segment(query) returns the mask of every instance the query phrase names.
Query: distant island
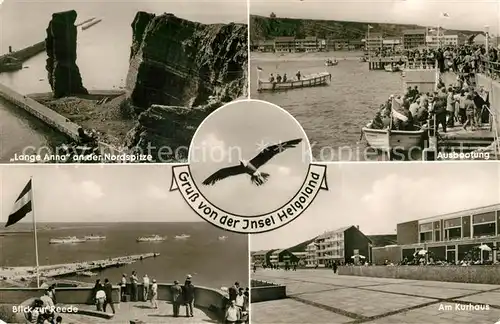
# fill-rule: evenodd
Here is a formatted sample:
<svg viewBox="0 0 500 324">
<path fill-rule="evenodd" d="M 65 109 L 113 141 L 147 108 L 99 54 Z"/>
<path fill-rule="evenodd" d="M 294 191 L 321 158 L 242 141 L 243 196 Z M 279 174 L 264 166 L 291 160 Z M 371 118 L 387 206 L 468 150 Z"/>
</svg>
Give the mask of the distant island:
<svg viewBox="0 0 500 324">
<path fill-rule="evenodd" d="M 367 30 L 369 25 L 373 27 L 370 32 L 383 34 L 384 37 L 399 37 L 403 35 L 403 31 L 407 29 L 421 29 L 426 27 L 422 26 L 405 24 L 389 24 L 365 22 L 358 22 L 327 20 L 295 19 L 278 17 L 272 12 L 269 17 L 250 15 L 250 41 L 253 43 L 265 40 L 271 40 L 278 37 L 293 37 L 298 38 L 315 37 L 323 39 L 341 39 L 360 40 L 366 37 Z M 448 29 L 448 32 L 470 37 L 480 33 L 479 31 L 461 30 L 453 31 Z"/>
</svg>

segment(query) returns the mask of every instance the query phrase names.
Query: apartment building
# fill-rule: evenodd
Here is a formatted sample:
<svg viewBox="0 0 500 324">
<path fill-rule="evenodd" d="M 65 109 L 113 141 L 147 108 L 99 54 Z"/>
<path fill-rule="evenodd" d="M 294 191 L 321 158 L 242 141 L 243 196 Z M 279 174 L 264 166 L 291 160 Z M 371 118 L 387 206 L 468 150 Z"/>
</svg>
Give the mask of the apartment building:
<svg viewBox="0 0 500 324">
<path fill-rule="evenodd" d="M 349 226 L 326 232 L 319 236 L 311 243 L 306 248 L 306 267 L 326 267 L 334 261 L 345 263 L 353 262 L 354 260 L 362 258 L 368 261 L 371 259 L 371 240 L 360 231 L 358 226 Z"/>
<path fill-rule="evenodd" d="M 427 34 L 425 29 L 406 29 L 408 30 L 403 30 L 403 48 L 406 49 L 412 49 L 424 46 L 426 45 L 426 34 Z"/>
<path fill-rule="evenodd" d="M 299 52 L 317 52 L 319 49 L 319 45 L 318 38 L 313 36 L 310 36 L 305 38 L 295 39 L 295 50 Z"/>
<path fill-rule="evenodd" d="M 299 258 L 296 256 L 291 252 L 286 249 L 279 249 L 281 250 L 276 250 L 271 253 L 269 259 L 269 263 L 272 265 L 278 265 L 280 266 L 296 264 L 299 262 Z"/>
<path fill-rule="evenodd" d="M 275 51 L 281 53 L 291 52 L 295 52 L 296 48 L 295 43 L 296 45 L 295 37 L 278 37 L 274 39 L 275 49 Z"/>
<path fill-rule="evenodd" d="M 382 33 L 369 33 L 365 39 L 365 49 L 369 52 L 373 52 L 380 51 L 383 47 L 383 37 Z"/>
</svg>

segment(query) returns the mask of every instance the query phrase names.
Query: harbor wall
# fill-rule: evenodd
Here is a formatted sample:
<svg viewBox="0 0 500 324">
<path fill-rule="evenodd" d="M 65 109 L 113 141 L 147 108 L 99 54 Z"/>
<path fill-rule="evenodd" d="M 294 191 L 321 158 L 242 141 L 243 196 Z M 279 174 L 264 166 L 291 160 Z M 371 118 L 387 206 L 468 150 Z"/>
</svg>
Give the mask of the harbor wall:
<svg viewBox="0 0 500 324">
<path fill-rule="evenodd" d="M 282 299 L 286 298 L 286 286 L 276 284 L 268 282 L 257 280 L 252 280 L 251 287 L 251 303 L 275 300 Z"/>
<path fill-rule="evenodd" d="M 79 125 L 75 124 L 65 117 L 57 113 L 49 108 L 26 96 L 20 94 L 4 85 L 0 84 L 0 96 L 6 100 L 25 110 L 27 112 L 45 123 L 49 126 L 59 131 L 72 139 L 77 140 L 79 136 L 77 132 Z"/>
<path fill-rule="evenodd" d="M 61 287 L 56 289 L 56 299 L 58 303 L 67 305 L 88 304 L 93 304 L 93 298 L 92 287 Z M 44 294 L 45 288 L 21 288 L 15 287 L 13 288 L 0 288 L 0 303 L 9 304 L 20 304 L 31 298 L 41 297 Z M 120 290 L 120 286 L 113 286 L 113 299 L 115 302 L 119 302 Z"/>
<path fill-rule="evenodd" d="M 469 266 L 465 267 L 459 266 L 347 266 L 339 268 L 339 275 L 359 276 L 398 279 L 423 280 L 467 283 L 490 284 L 500 285 L 500 266 L 496 265 L 489 266 L 483 265 L 477 266 Z"/>
<path fill-rule="evenodd" d="M 45 51 L 45 41 L 42 41 L 35 44 L 22 49 L 5 54 L 1 56 L 0 57 L 0 64 L 2 63 L 2 59 L 3 59 L 8 56 L 13 57 L 19 60 L 20 61 L 25 61 L 38 54 Z"/>
<path fill-rule="evenodd" d="M 195 286 L 195 307 L 207 309 L 221 316 L 223 315 L 226 306 L 228 302 L 228 298 L 225 294 L 215 289 L 199 286 Z M 57 303 L 68 305 L 89 304 L 93 304 L 92 298 L 93 296 L 92 287 L 57 287 L 56 294 Z M 21 288 L 15 287 L 13 288 L 0 288 L 0 304 L 20 304 L 31 298 L 41 297 L 44 293 L 44 288 Z M 158 283 L 158 300 L 171 301 L 172 299 L 171 288 L 173 284 Z M 113 299 L 116 304 L 120 302 L 120 286 L 113 286 Z M 141 283 L 138 287 L 138 295 L 142 297 L 143 287 Z M 130 292 L 130 284 L 125 288 Z"/>
<path fill-rule="evenodd" d="M 484 89 L 489 92 L 490 108 L 491 106 L 492 111 L 495 116 L 498 130 L 500 127 L 500 81 L 494 80 L 487 76 L 483 74 L 476 74 L 476 84 Z"/>
</svg>

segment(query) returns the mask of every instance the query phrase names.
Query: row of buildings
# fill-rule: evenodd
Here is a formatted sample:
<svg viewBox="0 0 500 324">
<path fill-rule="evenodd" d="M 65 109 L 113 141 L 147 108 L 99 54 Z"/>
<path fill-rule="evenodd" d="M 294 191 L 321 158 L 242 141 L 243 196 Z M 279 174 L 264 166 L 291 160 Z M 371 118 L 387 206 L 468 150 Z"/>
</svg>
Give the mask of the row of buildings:
<svg viewBox="0 0 500 324">
<path fill-rule="evenodd" d="M 481 252 L 481 261 L 500 262 L 500 204 L 496 204 L 468 210 L 397 224 L 397 232 L 394 236 L 394 244 L 387 245 L 376 238 L 380 236 L 368 236 L 362 233 L 358 226 L 349 226 L 326 232 L 312 240 L 302 252 L 291 252 L 285 249 L 252 252 L 252 261 L 256 264 L 274 265 L 297 264 L 309 267 L 324 267 L 329 265 L 334 261 L 338 263 L 352 263 L 361 259 L 374 264 L 399 263 L 406 259 L 412 260 L 419 250 L 426 250 L 437 260 L 458 263 L 466 258 L 474 248 L 485 245 L 490 248 Z"/>
<path fill-rule="evenodd" d="M 315 37 L 298 38 L 292 37 L 278 37 L 272 40 L 265 40 L 256 42 L 252 44 L 252 50 L 263 52 L 277 52 L 281 53 L 292 52 L 313 52 L 330 51 L 353 50 L 366 50 L 370 52 L 375 52 L 390 49 L 395 51 L 399 51 L 425 47 L 429 48 L 448 47 L 463 45 L 469 43 L 469 37 L 465 35 L 447 31 L 440 32 L 439 36 L 435 33 L 430 33 L 425 29 L 409 29 L 403 31 L 402 37 L 386 37 L 381 33 L 368 33 L 364 39 L 357 40 L 328 38 L 330 39 L 322 39 Z M 483 45 L 487 42 L 485 34 L 478 34 L 473 38 L 472 43 L 476 45 Z M 490 38 L 490 43 L 494 46 L 499 46 L 498 37 Z"/>
</svg>

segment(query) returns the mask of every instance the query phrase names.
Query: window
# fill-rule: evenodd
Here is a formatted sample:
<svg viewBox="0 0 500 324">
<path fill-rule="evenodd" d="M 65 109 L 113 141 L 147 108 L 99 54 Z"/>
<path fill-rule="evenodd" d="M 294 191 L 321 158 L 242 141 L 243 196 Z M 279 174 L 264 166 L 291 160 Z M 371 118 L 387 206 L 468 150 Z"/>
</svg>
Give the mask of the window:
<svg viewBox="0 0 500 324">
<path fill-rule="evenodd" d="M 449 219 L 444 221 L 444 228 L 456 227 L 460 227 L 461 225 L 461 218 L 459 217 L 460 218 Z"/>
<path fill-rule="evenodd" d="M 427 223 L 425 224 L 421 224 L 420 227 L 420 232 L 425 232 L 432 231 L 433 227 L 432 228 L 432 223 Z"/>
<path fill-rule="evenodd" d="M 430 232 L 420 233 L 420 240 L 421 244 L 423 242 L 427 242 L 432 241 L 432 231 Z"/>
<path fill-rule="evenodd" d="M 475 215 L 473 215 L 473 224 L 484 223 L 488 223 L 495 222 L 495 212 L 488 212 L 490 213 L 486 213 Z"/>
</svg>

